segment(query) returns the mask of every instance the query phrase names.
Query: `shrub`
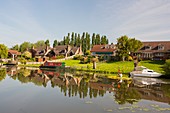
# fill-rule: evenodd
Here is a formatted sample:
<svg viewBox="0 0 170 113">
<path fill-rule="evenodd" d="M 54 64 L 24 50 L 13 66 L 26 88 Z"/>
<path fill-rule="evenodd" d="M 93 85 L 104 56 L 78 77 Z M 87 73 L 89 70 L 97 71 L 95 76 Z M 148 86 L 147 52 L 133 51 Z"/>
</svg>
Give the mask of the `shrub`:
<svg viewBox="0 0 170 113">
<path fill-rule="evenodd" d="M 167 61 L 166 59 L 165 65 L 164 63 L 163 70 L 164 70 L 166 75 L 170 75 L 170 59 L 168 59 Z"/>
<path fill-rule="evenodd" d="M 128 56 L 128 61 L 132 61 L 134 59 L 130 56 Z"/>
<path fill-rule="evenodd" d="M 89 63 L 88 62 L 88 58 L 86 57 L 84 57 L 80 59 L 80 63 L 83 64 Z"/>
<path fill-rule="evenodd" d="M 83 58 L 83 56 L 79 55 L 77 55 L 72 58 L 75 60 L 79 60 Z"/>
<path fill-rule="evenodd" d="M 87 50 L 85 53 L 85 55 L 90 55 L 91 54 L 90 50 Z"/>
<path fill-rule="evenodd" d="M 99 59 L 99 61 L 104 61 L 104 56 L 100 56 Z"/>
<path fill-rule="evenodd" d="M 22 56 L 19 60 L 22 64 L 26 64 L 26 59 L 23 57 Z"/>
<path fill-rule="evenodd" d="M 57 58 L 55 59 L 61 59 L 66 57 L 64 55 L 60 55 L 55 57 Z"/>
</svg>

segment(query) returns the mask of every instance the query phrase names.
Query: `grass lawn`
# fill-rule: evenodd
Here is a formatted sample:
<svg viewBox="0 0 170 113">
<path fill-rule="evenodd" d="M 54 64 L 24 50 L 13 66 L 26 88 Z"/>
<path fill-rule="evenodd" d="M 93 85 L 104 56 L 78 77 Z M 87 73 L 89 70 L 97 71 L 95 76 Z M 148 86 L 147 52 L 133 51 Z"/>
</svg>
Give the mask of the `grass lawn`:
<svg viewBox="0 0 170 113">
<path fill-rule="evenodd" d="M 115 73 L 119 72 L 118 71 L 119 68 L 123 73 L 127 73 L 133 70 L 133 62 L 119 62 L 121 61 L 117 62 L 113 62 L 109 63 L 104 62 L 104 63 L 101 62 L 97 63 L 97 67 L 96 69 L 92 69 L 92 63 L 88 64 L 82 64 L 78 63 L 81 61 L 77 60 L 68 60 L 64 61 L 66 64 L 66 66 L 69 66 L 74 67 L 78 69 L 86 70 L 95 71 L 100 71 L 98 72 L 102 71 L 110 73 L 110 72 Z"/>
<path fill-rule="evenodd" d="M 97 63 L 97 67 L 96 69 L 92 69 L 92 63 L 88 64 L 82 64 L 78 63 L 81 61 L 77 60 L 68 60 L 64 61 L 66 64 L 66 66 L 69 66 L 76 69 L 77 70 L 79 70 L 91 72 L 108 73 L 113 73 L 111 74 L 115 73 L 115 75 L 118 71 L 119 68 L 123 74 L 124 73 L 128 74 L 130 72 L 134 69 L 134 65 L 133 63 L 135 62 L 131 61 L 127 61 L 123 62 L 122 61 L 108 62 L 110 63 L 104 62 L 99 62 Z M 149 61 L 141 61 L 139 64 L 139 66 L 144 66 L 155 71 L 160 73 L 164 73 L 163 69 L 162 68 L 162 67 L 165 62 L 163 61 L 153 61 L 147 60 Z M 39 64 L 37 64 L 32 65 L 19 65 L 22 66 L 37 67 L 41 66 Z"/>
<path fill-rule="evenodd" d="M 162 68 L 165 62 L 166 61 L 153 61 L 149 60 L 147 61 L 141 61 L 139 64 L 139 65 L 144 66 L 155 71 L 160 73 L 164 73 L 163 68 Z"/>
<path fill-rule="evenodd" d="M 127 61 L 123 62 L 121 61 L 106 63 L 107 62 L 102 63 L 102 62 L 97 63 L 97 67 L 94 71 L 94 69 L 92 69 L 92 63 L 88 64 L 79 64 L 80 61 L 78 60 L 67 60 L 63 62 L 67 63 L 66 64 L 66 66 L 70 66 L 75 68 L 79 70 L 79 69 L 87 71 L 91 71 L 102 72 L 102 71 L 108 73 L 117 73 L 119 68 L 122 72 L 123 73 L 127 73 L 131 72 L 134 68 L 134 66 L 133 61 Z M 164 63 L 164 61 L 141 61 L 139 64 L 139 65 L 144 66 L 157 72 L 163 73 L 163 71 L 162 67 Z"/>
<path fill-rule="evenodd" d="M 39 67 L 41 65 L 39 64 L 26 64 L 28 65 L 24 64 L 19 64 L 19 66 L 24 67 Z"/>
</svg>

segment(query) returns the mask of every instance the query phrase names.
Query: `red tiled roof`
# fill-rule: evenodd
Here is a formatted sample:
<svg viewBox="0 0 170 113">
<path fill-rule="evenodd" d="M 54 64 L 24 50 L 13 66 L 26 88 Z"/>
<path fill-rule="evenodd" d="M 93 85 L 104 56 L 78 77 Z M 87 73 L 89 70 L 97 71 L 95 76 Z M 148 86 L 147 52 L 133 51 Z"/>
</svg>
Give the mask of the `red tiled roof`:
<svg viewBox="0 0 170 113">
<path fill-rule="evenodd" d="M 170 41 L 154 41 L 152 42 L 141 42 L 143 43 L 143 47 L 137 52 L 165 52 L 169 51 L 170 53 Z M 160 49 L 159 51 L 158 46 L 161 46 L 165 48 L 161 50 Z M 151 49 L 147 49 L 147 50 L 144 48 L 148 46 L 152 48 Z"/>
<path fill-rule="evenodd" d="M 16 50 L 8 50 L 8 54 L 9 53 L 17 55 L 21 55 L 21 52 L 19 52 Z"/>
<path fill-rule="evenodd" d="M 116 45 L 94 45 L 92 49 L 91 48 L 91 52 L 112 52 L 116 50 L 114 47 Z"/>
</svg>

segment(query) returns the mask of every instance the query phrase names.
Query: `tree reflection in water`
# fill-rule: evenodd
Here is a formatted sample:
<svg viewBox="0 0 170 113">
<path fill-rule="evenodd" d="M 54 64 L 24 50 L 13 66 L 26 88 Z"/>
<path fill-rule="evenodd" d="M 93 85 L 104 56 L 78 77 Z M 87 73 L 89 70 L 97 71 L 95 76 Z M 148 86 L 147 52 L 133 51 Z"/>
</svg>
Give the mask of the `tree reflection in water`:
<svg viewBox="0 0 170 113">
<path fill-rule="evenodd" d="M 0 81 L 4 80 L 6 77 L 6 69 L 0 69 Z"/>
<path fill-rule="evenodd" d="M 148 90 L 153 92 L 151 94 L 154 94 L 154 95 L 147 96 L 149 95 L 144 95 L 143 91 L 146 91 L 148 87 L 143 87 L 143 84 L 141 88 L 140 88 L 135 85 L 135 83 L 127 80 L 113 79 L 108 78 L 99 76 L 96 74 L 79 73 L 59 72 L 55 71 L 35 70 L 31 70 L 22 69 L 18 70 L 13 70 L 11 75 L 11 71 L 8 70 L 7 73 L 12 79 L 20 81 L 22 83 L 33 83 L 37 86 L 47 87 L 47 83 L 50 83 L 52 88 L 58 87 L 62 93 L 66 96 L 70 97 L 79 96 L 79 98 L 85 98 L 89 96 L 91 98 L 95 98 L 99 96 L 103 97 L 107 92 L 112 93 L 113 93 L 114 102 L 115 101 L 119 104 L 123 104 L 128 103 L 133 104 L 134 102 L 138 102 L 141 99 L 148 99 L 153 100 L 155 95 L 154 91 L 150 86 L 150 89 Z M 170 101 L 169 84 L 167 85 L 160 85 L 160 92 L 164 96 L 159 100 L 155 100 L 158 101 L 164 101 L 168 104 Z M 0 70 L 0 80 L 4 79 L 6 75 L 6 70 Z"/>
</svg>

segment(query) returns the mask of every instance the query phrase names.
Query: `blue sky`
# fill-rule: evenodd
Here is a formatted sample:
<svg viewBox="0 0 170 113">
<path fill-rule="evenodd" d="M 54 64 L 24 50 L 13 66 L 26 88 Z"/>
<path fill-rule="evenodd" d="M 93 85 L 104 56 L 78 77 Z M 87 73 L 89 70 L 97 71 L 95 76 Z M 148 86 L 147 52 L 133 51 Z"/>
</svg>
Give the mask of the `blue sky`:
<svg viewBox="0 0 170 113">
<path fill-rule="evenodd" d="M 166 40 L 170 41 L 170 0 L 0 0 L 0 42 L 10 47 L 16 44 L 20 44 L 24 42 L 24 41 L 35 42 L 39 40 L 44 40 L 49 39 L 52 44 L 55 39 L 60 40 L 69 32 L 74 32 L 82 34 L 82 32 L 86 32 L 93 33 L 98 33 L 102 35 L 106 35 L 109 39 L 109 43 L 110 42 L 116 43 L 117 38 L 123 35 L 127 35 L 129 37 L 134 37 L 137 39 L 144 41 L 149 41 Z"/>
</svg>

